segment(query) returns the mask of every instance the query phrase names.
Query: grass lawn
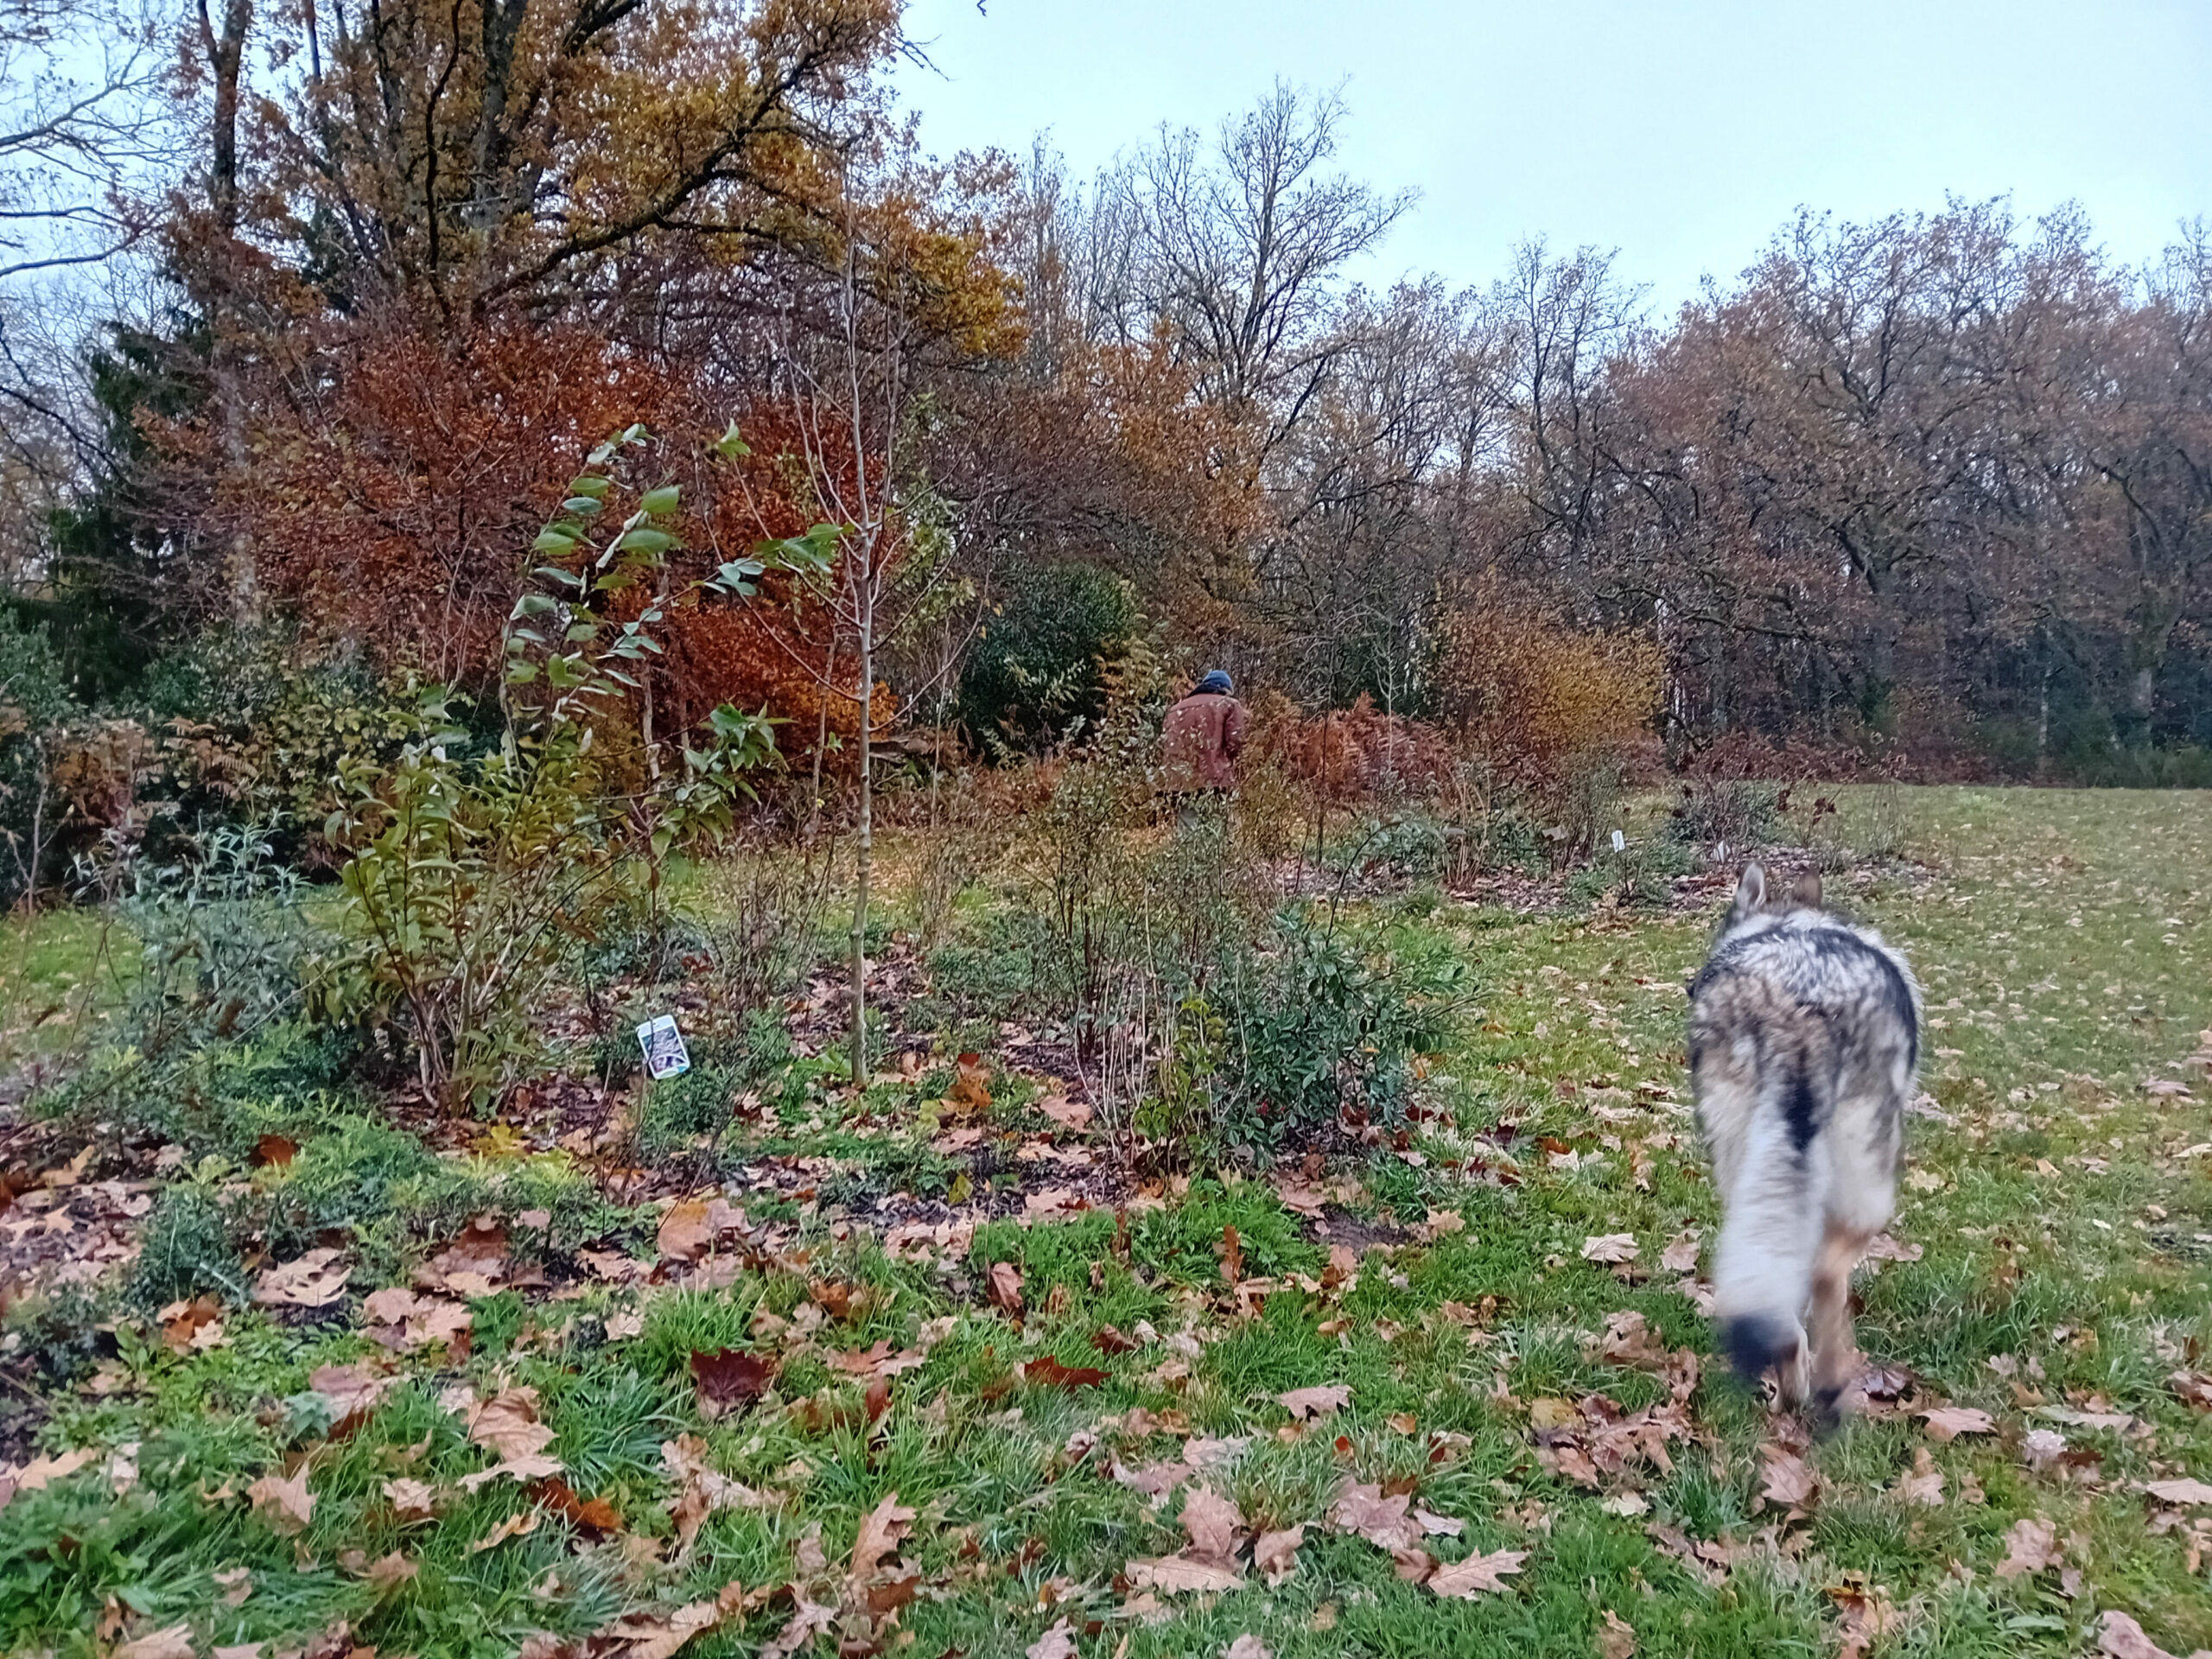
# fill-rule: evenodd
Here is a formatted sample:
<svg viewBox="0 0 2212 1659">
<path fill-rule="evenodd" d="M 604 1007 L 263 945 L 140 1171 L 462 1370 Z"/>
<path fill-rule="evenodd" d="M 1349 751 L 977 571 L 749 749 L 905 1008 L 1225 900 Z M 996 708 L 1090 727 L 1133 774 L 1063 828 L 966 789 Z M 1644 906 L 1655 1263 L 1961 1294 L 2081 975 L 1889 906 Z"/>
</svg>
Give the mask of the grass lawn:
<svg viewBox="0 0 2212 1659">
<path fill-rule="evenodd" d="M 830 1065 L 761 1037 L 741 1097 L 647 1102 L 659 1173 L 594 1123 L 587 1085 L 433 1141 L 272 1072 L 235 1153 L 105 1173 L 105 1145 L 74 1172 L 29 1167 L 0 1234 L 22 1249 L 99 1231 L 138 1300 L 55 1274 L 9 1315 L 1 1455 L 17 1467 L 0 1522 L 0 1649 L 70 1656 L 719 1654 L 1461 1656 L 2190 1654 L 2212 1635 L 2212 797 L 1933 788 L 1905 792 L 1902 856 L 1832 877 L 1830 892 L 1915 961 L 1932 1017 L 1899 1217 L 1859 1280 L 1869 1398 L 1846 1432 L 1818 1445 L 1717 1370 L 1696 1300 L 1715 1211 L 1700 1171 L 1681 1053 L 1684 987 L 1710 932 L 1710 910 L 1524 914 L 1446 901 L 1389 903 L 1395 925 L 1448 939 L 1471 968 L 1475 1003 L 1453 1047 L 1427 1060 L 1414 1122 L 1367 1151 L 1129 1185 L 1104 1179 L 1103 1143 L 1046 1077 L 955 1065 L 952 1043 L 856 1096 Z M 258 1243 L 229 1274 L 259 1296 L 153 1311 L 157 1285 L 220 1214 L 251 1216 Z M 1895 803 L 1847 791 L 1842 832 Z"/>
</svg>

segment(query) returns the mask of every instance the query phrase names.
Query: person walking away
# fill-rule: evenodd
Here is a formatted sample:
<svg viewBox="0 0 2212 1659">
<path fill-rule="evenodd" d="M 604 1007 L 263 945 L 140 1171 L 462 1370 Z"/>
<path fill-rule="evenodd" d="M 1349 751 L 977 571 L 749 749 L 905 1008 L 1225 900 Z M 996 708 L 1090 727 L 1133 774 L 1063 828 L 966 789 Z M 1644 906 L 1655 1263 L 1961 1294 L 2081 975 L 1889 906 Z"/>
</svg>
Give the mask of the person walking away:
<svg viewBox="0 0 2212 1659">
<path fill-rule="evenodd" d="M 1235 765 L 1243 748 L 1247 723 L 1246 708 L 1234 696 L 1231 678 L 1226 671 L 1216 668 L 1205 673 L 1190 693 L 1169 708 L 1163 729 L 1162 789 L 1176 804 L 1178 827 L 1187 830 L 1198 823 L 1203 811 L 1225 802 L 1235 784 Z"/>
</svg>

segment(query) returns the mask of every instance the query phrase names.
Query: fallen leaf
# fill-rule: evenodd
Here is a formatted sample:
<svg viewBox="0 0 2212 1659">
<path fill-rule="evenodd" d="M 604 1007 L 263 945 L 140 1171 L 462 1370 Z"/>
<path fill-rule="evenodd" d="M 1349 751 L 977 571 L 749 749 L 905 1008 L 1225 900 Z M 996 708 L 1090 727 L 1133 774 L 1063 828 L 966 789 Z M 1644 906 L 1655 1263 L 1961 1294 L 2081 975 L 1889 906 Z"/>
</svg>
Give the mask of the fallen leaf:
<svg viewBox="0 0 2212 1659">
<path fill-rule="evenodd" d="M 1608 1609 L 1602 1611 L 1602 1624 L 1598 1633 L 1597 1649 L 1600 1659 L 1632 1659 L 1637 1651 L 1637 1633 L 1631 1625 Z"/>
<path fill-rule="evenodd" d="M 1986 1411 L 1972 1408 L 1945 1407 L 1931 1408 L 1915 1414 L 1927 1421 L 1929 1438 L 1940 1442 L 1948 1442 L 1961 1435 L 1993 1433 L 1995 1427 L 1993 1421 Z"/>
<path fill-rule="evenodd" d="M 978 1053 L 968 1052 L 957 1057 L 955 1079 L 946 1096 L 948 1103 L 969 1111 L 986 1111 L 993 1104 L 993 1096 L 987 1084 L 988 1071 Z"/>
<path fill-rule="evenodd" d="M 2006 1532 L 2007 1558 L 1994 1569 L 1998 1577 L 2009 1579 L 2032 1575 L 2058 1562 L 2055 1523 L 2038 1516 L 2022 1518 Z"/>
<path fill-rule="evenodd" d="M 190 1624 L 181 1623 L 138 1637 L 115 1649 L 111 1659 L 194 1659 L 194 1649 Z"/>
<path fill-rule="evenodd" d="M 1226 1559 L 1234 1557 L 1245 1522 L 1235 1503 L 1206 1487 L 1197 1486 L 1186 1491 L 1179 1520 L 1190 1541 L 1192 1550 L 1201 1555 Z"/>
<path fill-rule="evenodd" d="M 474 1492 L 487 1484 L 502 1479 L 512 1479 L 520 1484 L 527 1484 L 562 1473 L 564 1465 L 556 1459 L 539 1453 L 527 1453 L 506 1459 L 488 1468 L 461 1477 L 459 1484 L 467 1491 Z"/>
<path fill-rule="evenodd" d="M 2152 1642 L 2134 1618 L 2116 1610 L 2107 1610 L 2103 1616 L 2098 1635 L 2098 1651 L 2112 1659 L 2173 1659 L 2172 1656 Z"/>
<path fill-rule="evenodd" d="M 1670 1272 L 1687 1273 L 1694 1271 L 1698 1264 L 1700 1251 L 1700 1236 L 1695 1230 L 1686 1230 L 1668 1243 L 1662 1252 L 1661 1263 L 1662 1268 Z"/>
<path fill-rule="evenodd" d="M 180 1354 L 201 1345 L 195 1340 L 205 1327 L 213 1326 L 219 1330 L 221 1310 L 220 1303 L 213 1295 L 203 1295 L 191 1300 L 173 1303 L 162 1308 L 158 1316 L 165 1346 Z"/>
<path fill-rule="evenodd" d="M 1022 1278 L 1019 1270 L 1012 1262 L 1001 1262 L 991 1264 L 988 1276 L 988 1300 L 1017 1319 L 1023 1312 Z"/>
<path fill-rule="evenodd" d="M 558 1478 L 547 1478 L 537 1484 L 534 1493 L 540 1503 L 569 1522 L 572 1525 L 592 1534 L 610 1535 L 621 1530 L 620 1517 L 609 1500 L 603 1496 L 585 1499 Z"/>
<path fill-rule="evenodd" d="M 1290 1390 L 1274 1397 L 1296 1421 L 1304 1421 L 1332 1414 L 1348 1404 L 1351 1392 L 1347 1385 L 1321 1385 Z"/>
<path fill-rule="evenodd" d="M 1463 1535 L 1465 1524 L 1463 1521 L 1435 1513 L 1416 1505 L 1411 1510 L 1411 1516 L 1425 1535 L 1458 1538 Z"/>
<path fill-rule="evenodd" d="M 2212 1503 L 2212 1484 L 2193 1478 L 2177 1478 L 2143 1483 L 2141 1491 L 2164 1502 L 2184 1507 Z"/>
<path fill-rule="evenodd" d="M 1471 1599 L 1483 1593 L 1504 1591 L 1507 1587 L 1502 1581 L 1505 1576 L 1520 1573 L 1529 1551 L 1501 1550 L 1441 1567 L 1427 1580 L 1427 1586 L 1440 1598 Z"/>
<path fill-rule="evenodd" d="M 1096 1368 L 1065 1366 L 1049 1352 L 1026 1362 L 1020 1369 L 1023 1380 L 1033 1384 L 1070 1390 L 1101 1385 L 1109 1380 L 1109 1373 Z"/>
<path fill-rule="evenodd" d="M 392 1507 L 395 1516 L 403 1525 L 433 1520 L 435 1516 L 435 1493 L 431 1487 L 421 1480 L 410 1478 L 400 1478 L 383 1483 L 382 1493 Z"/>
<path fill-rule="evenodd" d="M 1935 1467 L 1931 1453 L 1925 1446 L 1916 1447 L 1913 1472 L 1900 1478 L 1893 1491 L 1901 1501 L 1938 1507 L 1942 1503 L 1945 1481 L 1942 1472 Z"/>
<path fill-rule="evenodd" d="M 1254 1543 L 1253 1564 L 1271 1587 L 1278 1587 L 1296 1573 L 1297 1553 L 1303 1541 L 1304 1526 L 1300 1524 L 1281 1531 L 1262 1533 Z"/>
<path fill-rule="evenodd" d="M 1763 1448 L 1763 1495 L 1768 1501 L 1789 1508 L 1801 1507 L 1811 1498 L 1817 1484 L 1815 1476 L 1802 1459 L 1782 1446 L 1770 1443 Z"/>
<path fill-rule="evenodd" d="M 1078 1132 L 1087 1128 L 1092 1118 L 1092 1108 L 1087 1104 L 1071 1101 L 1063 1096 L 1045 1096 L 1035 1103 L 1037 1109 L 1050 1120 L 1064 1128 Z"/>
<path fill-rule="evenodd" d="M 864 1583 L 872 1576 L 882 1558 L 893 1552 L 915 1518 L 915 1511 L 899 1506 L 895 1491 L 888 1494 L 862 1522 L 854 1546 L 850 1567 L 851 1578 L 857 1583 Z"/>
<path fill-rule="evenodd" d="M 289 1164 L 300 1151 L 297 1142 L 280 1134 L 268 1133 L 258 1137 L 251 1160 L 253 1165 L 282 1167 Z"/>
<path fill-rule="evenodd" d="M 1091 1340 L 1094 1347 L 1103 1354 L 1115 1355 L 1135 1351 L 1142 1346 L 1141 1343 L 1123 1333 L 1111 1325 L 1102 1325 L 1093 1334 Z"/>
<path fill-rule="evenodd" d="M 397 1379 L 377 1375 L 360 1363 L 320 1366 L 308 1376 L 310 1389 L 324 1402 L 333 1425 L 371 1408 Z"/>
<path fill-rule="evenodd" d="M 694 1351 L 689 1364 L 696 1383 L 697 1402 L 703 1414 L 712 1419 L 748 1408 L 765 1393 L 772 1375 L 768 1366 L 753 1355 L 740 1350 L 727 1348 L 711 1351 Z"/>
<path fill-rule="evenodd" d="M 1329 1514 L 1330 1523 L 1340 1530 L 1353 1533 L 1387 1550 L 1411 1549 L 1417 1544 L 1421 1531 L 1409 1516 L 1410 1498 L 1408 1493 L 1384 1494 L 1377 1484 L 1356 1482 L 1348 1477 L 1338 1486 Z"/>
<path fill-rule="evenodd" d="M 51 1456 L 41 1456 L 25 1466 L 14 1478 L 14 1491 L 39 1491 L 53 1481 L 65 1478 L 94 1462 L 101 1455 L 98 1451 L 89 1448 L 81 1448 Z"/>
<path fill-rule="evenodd" d="M 1075 1642 L 1071 1621 L 1064 1616 L 1046 1630 L 1038 1641 L 1025 1649 L 1026 1659 L 1077 1659 L 1078 1650 Z"/>
<path fill-rule="evenodd" d="M 1640 1249 L 1633 1233 L 1621 1233 L 1612 1235 L 1587 1236 L 1580 1252 L 1583 1259 L 1599 1263 L 1617 1263 L 1634 1261 Z"/>
<path fill-rule="evenodd" d="M 419 1573 L 418 1565 L 395 1550 L 369 1564 L 363 1576 L 379 1596 L 385 1595 L 400 1586 L 415 1579 Z"/>
<path fill-rule="evenodd" d="M 1232 1567 L 1179 1554 L 1159 1558 L 1129 1560 L 1125 1565 L 1125 1575 L 1134 1589 L 1154 1589 L 1167 1594 L 1227 1591 L 1240 1587 L 1244 1581 Z"/>
<path fill-rule="evenodd" d="M 2046 1469 L 2065 1452 L 2068 1444 L 2063 1436 L 2052 1429 L 2035 1428 L 2028 1431 L 2022 1440 L 2023 1458 L 2031 1469 L 2038 1471 Z"/>
<path fill-rule="evenodd" d="M 221 1600 L 225 1605 L 234 1608 L 243 1605 L 251 1594 L 253 1586 L 251 1570 L 244 1567 L 234 1567 L 217 1571 L 212 1575 L 213 1580 L 223 1592 Z"/>
<path fill-rule="evenodd" d="M 251 1300 L 260 1306 L 326 1306 L 340 1299 L 352 1268 L 337 1264 L 342 1252 L 333 1248 L 311 1250 L 293 1262 L 264 1270 L 255 1281 Z"/>
<path fill-rule="evenodd" d="M 680 1261 L 693 1261 L 704 1253 L 713 1241 L 713 1230 L 708 1219 L 708 1204 L 702 1200 L 689 1200 L 672 1205 L 662 1216 L 656 1238 L 663 1257 Z"/>
<path fill-rule="evenodd" d="M 527 1535 L 537 1531 L 543 1512 L 535 1506 L 505 1518 L 493 1527 L 492 1530 L 469 1545 L 468 1551 L 473 1554 L 487 1551 L 512 1538 Z"/>
<path fill-rule="evenodd" d="M 537 1390 L 531 1386 L 505 1389 L 490 1400 L 475 1404 L 467 1413 L 467 1435 L 471 1442 L 497 1453 L 502 1459 L 510 1461 L 542 1453 L 556 1437 L 553 1428 L 537 1421 Z"/>
<path fill-rule="evenodd" d="M 264 1516 L 273 1529 L 287 1536 L 300 1532 L 311 1522 L 315 1500 L 308 1489 L 306 1467 L 302 1466 L 289 1479 L 272 1472 L 261 1476 L 248 1487 L 247 1493 L 252 1510 Z"/>
<path fill-rule="evenodd" d="M 792 1617 L 776 1637 L 760 1650 L 763 1659 L 780 1659 L 781 1656 L 791 1655 L 810 1645 L 817 1635 L 835 1627 L 838 1611 L 834 1605 L 818 1605 L 799 1596 Z"/>
</svg>

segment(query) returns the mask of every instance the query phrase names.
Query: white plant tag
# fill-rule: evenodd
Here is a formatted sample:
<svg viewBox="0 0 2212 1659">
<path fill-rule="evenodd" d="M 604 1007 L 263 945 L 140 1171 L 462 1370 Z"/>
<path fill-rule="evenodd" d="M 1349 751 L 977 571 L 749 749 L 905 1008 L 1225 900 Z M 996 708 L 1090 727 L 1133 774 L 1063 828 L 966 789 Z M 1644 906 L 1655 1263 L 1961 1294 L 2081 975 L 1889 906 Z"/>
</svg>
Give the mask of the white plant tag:
<svg viewBox="0 0 2212 1659">
<path fill-rule="evenodd" d="M 1624 832 L 1617 829 L 1611 832 L 1611 846 L 1616 854 L 1623 853 L 1625 843 Z"/>
<path fill-rule="evenodd" d="M 683 1038 L 673 1015 L 664 1014 L 638 1026 L 636 1030 L 648 1076 L 656 1082 L 683 1074 L 690 1070 L 690 1063 Z"/>
</svg>

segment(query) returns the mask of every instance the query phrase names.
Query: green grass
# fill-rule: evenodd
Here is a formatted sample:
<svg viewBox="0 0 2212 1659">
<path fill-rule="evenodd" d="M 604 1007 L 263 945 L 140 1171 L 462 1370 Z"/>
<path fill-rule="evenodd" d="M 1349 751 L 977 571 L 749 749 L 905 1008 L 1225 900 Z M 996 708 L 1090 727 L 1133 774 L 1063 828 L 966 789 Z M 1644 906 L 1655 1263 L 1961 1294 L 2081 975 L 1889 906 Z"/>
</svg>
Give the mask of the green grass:
<svg viewBox="0 0 2212 1659">
<path fill-rule="evenodd" d="M 196 1642 L 297 1647 L 340 1620 L 385 1654 L 507 1656 L 537 1631 L 568 1638 L 742 1587 L 833 1601 L 862 1518 L 891 1492 L 919 1515 L 901 1550 L 924 1593 L 871 1633 L 887 1652 L 1017 1656 L 1067 1616 L 1086 1655 L 1214 1655 L 1249 1631 L 1280 1656 L 1592 1654 L 1608 1611 L 1634 1626 L 1641 1656 L 1834 1653 L 1844 1601 L 1870 1587 L 1891 1612 L 1869 1651 L 1920 1656 L 2078 1655 L 2107 1608 L 2127 1611 L 2172 1652 L 2212 1646 L 2212 1573 L 2188 1568 L 2189 1525 L 2152 1535 L 2139 1482 L 2212 1474 L 2212 1426 L 2167 1383 L 2212 1348 L 2212 1081 L 2183 1068 L 2212 1021 L 2212 800 L 2202 796 L 1963 789 L 1887 794 L 1846 790 L 1836 842 L 1901 835 L 1904 860 L 1848 868 L 1830 891 L 1910 953 L 1932 1014 L 1925 1085 L 1942 1118 L 1916 1117 L 1897 1236 L 1923 1251 L 1862 1277 L 1861 1341 L 1874 1363 L 1910 1369 L 1920 1405 L 1981 1407 L 1996 1431 L 1936 1444 L 1910 1415 L 1870 1418 L 1806 1453 L 1821 1488 L 1799 1516 L 1762 1499 L 1761 1451 L 1778 1426 L 1709 1366 L 1664 1453 L 1586 1489 L 1541 1458 L 1530 1418 L 1601 1394 L 1627 1413 L 1666 1403 L 1666 1382 L 1599 1352 L 1607 1315 L 1639 1313 L 1663 1345 L 1707 1348 L 1705 1325 L 1657 1256 L 1682 1230 L 1713 1227 L 1681 1071 L 1682 986 L 1709 937 L 1709 916 L 1638 911 L 1526 918 L 1452 905 L 1400 906 L 1394 925 L 1452 944 L 1471 965 L 1478 1007 L 1421 1086 L 1432 1111 L 1409 1150 L 1345 1166 L 1367 1223 L 1462 1217 L 1364 1256 L 1349 1288 L 1327 1281 L 1328 1248 L 1251 1172 L 1205 1171 L 1127 1215 L 985 1223 L 934 1261 L 887 1257 L 867 1221 L 879 1198 L 942 1191 L 942 1066 L 851 1098 L 824 1065 L 784 1062 L 759 1116 L 699 1151 L 722 1180 L 774 1160 L 813 1160 L 807 1197 L 747 1205 L 781 1222 L 759 1261 L 720 1289 L 569 1282 L 480 1297 L 467 1357 L 435 1349 L 391 1362 L 397 1385 L 366 1418 L 335 1435 L 308 1382 L 319 1364 L 382 1363 L 356 1308 L 289 1323 L 232 1306 L 224 1347 L 172 1353 L 141 1313 L 114 1306 L 116 1357 L 43 1389 L 42 1449 L 99 1448 L 95 1464 L 0 1510 L 0 1648 L 93 1656 L 102 1618 L 133 1635 L 184 1622 Z M 343 1112 L 285 1119 L 302 1151 L 285 1170 L 202 1169 L 244 1231 L 240 1249 L 349 1239 L 360 1291 L 394 1282 L 478 1210 L 552 1214 L 544 1249 L 650 1252 L 657 1216 L 624 1213 L 556 1160 L 455 1160 L 407 1150 L 404 1134 Z M 1125 1564 L 1179 1548 L 1178 1511 L 1110 1476 L 1179 1456 L 1187 1436 L 1243 1441 L 1212 1478 L 1254 1530 L 1306 1526 L 1294 1576 L 1215 1595 L 1161 1596 L 1162 1622 L 1131 1616 Z M 1403 1484 L 1464 1533 L 1423 1541 L 1435 1556 L 1528 1551 L 1504 1591 L 1462 1603 L 1401 1580 L 1389 1554 L 1325 1521 L 1343 1477 Z M 533 1387 L 566 1482 L 620 1515 L 613 1537 L 575 1524 L 515 1479 L 462 1484 L 495 1462 L 440 1397 Z M 688 1434 L 760 1502 L 715 1510 L 681 1550 L 663 1446 Z M 710 1421 L 696 1398 L 690 1356 L 726 1347 L 781 1364 L 766 1400 Z M 830 1356 L 928 1338 L 871 1427 L 865 1386 Z M 773 1593 L 683 1649 L 696 1656 L 753 1652 L 791 1617 Z M 248 1507 L 251 1481 L 304 1466 L 315 1508 L 295 1537 Z M 2008 1528 L 2034 1516 L 2053 1522 L 2069 1568 L 2000 1579 Z M 1335 1382 L 1350 1405 L 1298 1433 L 1275 1395 Z M 1586 1237 L 1624 1231 L 1639 1241 L 1637 1283 L 1580 1258 Z M 1246 1274 L 1283 1287 L 1249 1312 L 1223 1278 L 1222 1240 L 1234 1228 Z M 987 1124 L 1017 1139 L 1042 1127 L 1022 1083 L 999 1091 Z M 1945 1478 L 1942 1504 L 1906 1504 L 1893 1491 L 1923 1451 Z M 1044 1354 L 1107 1379 L 1071 1392 L 1014 1376 Z M 403 1519 L 385 1491 L 404 1477 L 438 1494 L 434 1519 Z M 667 1098 L 655 1134 L 703 1139 L 701 1103 Z M 2058 1428 L 2075 1459 L 2031 1468 L 2023 1437 Z M 1021 1323 L 986 1299 L 997 1265 L 1020 1270 Z M 1669 1552 L 1681 1537 L 1733 1558 L 1714 1574 Z M 2125 1413 L 2125 1432 L 2053 1419 L 2052 1411 Z M 106 1458 L 135 1442 L 136 1474 L 118 1497 Z M 1159 1339 L 1110 1354 L 1093 1341 L 1103 1325 Z M 1444 1311 L 1494 1305 L 1480 1341 Z M 416 1571 L 384 1586 L 367 1567 L 395 1551 Z M 480 1549 L 505 1522 L 537 1524 Z"/>
</svg>

